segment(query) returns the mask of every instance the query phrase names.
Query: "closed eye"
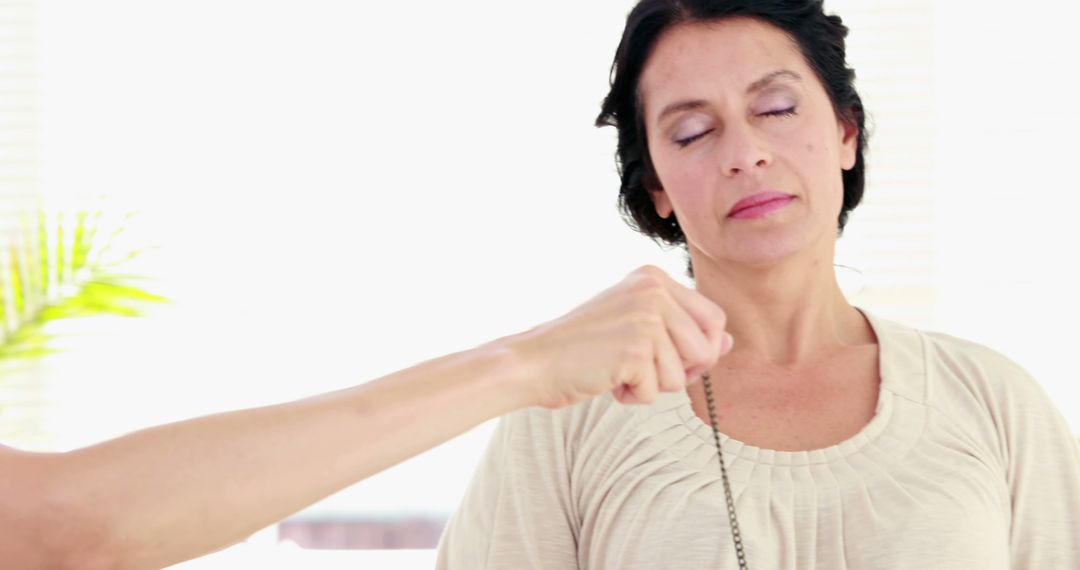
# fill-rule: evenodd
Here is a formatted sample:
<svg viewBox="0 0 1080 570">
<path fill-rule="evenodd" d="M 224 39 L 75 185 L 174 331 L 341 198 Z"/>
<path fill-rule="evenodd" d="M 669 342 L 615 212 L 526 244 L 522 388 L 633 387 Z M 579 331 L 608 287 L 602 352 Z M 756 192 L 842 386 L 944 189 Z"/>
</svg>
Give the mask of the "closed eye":
<svg viewBox="0 0 1080 570">
<path fill-rule="evenodd" d="M 704 136 L 710 133 L 715 129 L 710 129 L 703 132 L 684 139 L 674 141 L 681 147 L 679 148 L 684 148 L 693 142 Z"/>
<path fill-rule="evenodd" d="M 791 116 L 796 114 L 794 106 L 790 108 L 762 113 L 761 116 L 780 117 Z"/>
<path fill-rule="evenodd" d="M 765 117 L 776 117 L 781 118 L 796 115 L 796 110 L 795 106 L 790 108 L 766 112 L 759 115 Z M 675 141 L 679 146 L 680 148 L 684 148 L 695 141 L 712 132 L 715 129 L 710 129 L 693 136 Z"/>
</svg>

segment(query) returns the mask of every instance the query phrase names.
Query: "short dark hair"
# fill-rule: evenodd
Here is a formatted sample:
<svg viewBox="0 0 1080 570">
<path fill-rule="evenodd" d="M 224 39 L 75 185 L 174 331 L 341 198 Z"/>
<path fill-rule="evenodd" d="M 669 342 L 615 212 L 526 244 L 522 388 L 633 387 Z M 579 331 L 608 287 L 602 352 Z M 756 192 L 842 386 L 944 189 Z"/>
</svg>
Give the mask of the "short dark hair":
<svg viewBox="0 0 1080 570">
<path fill-rule="evenodd" d="M 627 223 L 637 231 L 663 244 L 687 246 L 685 236 L 674 214 L 667 220 L 656 213 L 649 190 L 659 188 L 659 181 L 650 157 L 638 88 L 641 74 L 652 49 L 663 32 L 679 24 L 714 21 L 735 17 L 749 17 L 775 26 L 787 34 L 798 46 L 805 60 L 823 86 L 838 117 L 859 129 L 854 167 L 843 172 L 843 202 L 838 221 L 838 236 L 844 229 L 850 212 L 860 203 L 864 190 L 865 168 L 864 158 L 868 138 L 862 101 L 854 86 L 855 72 L 847 65 L 845 43 L 848 30 L 838 15 L 825 15 L 822 0 L 641 0 L 630 12 L 611 68 L 610 88 L 595 123 L 598 127 L 615 126 L 618 132 L 616 163 L 621 180 L 619 209 Z M 693 268 L 688 256 L 687 274 L 693 278 Z"/>
</svg>

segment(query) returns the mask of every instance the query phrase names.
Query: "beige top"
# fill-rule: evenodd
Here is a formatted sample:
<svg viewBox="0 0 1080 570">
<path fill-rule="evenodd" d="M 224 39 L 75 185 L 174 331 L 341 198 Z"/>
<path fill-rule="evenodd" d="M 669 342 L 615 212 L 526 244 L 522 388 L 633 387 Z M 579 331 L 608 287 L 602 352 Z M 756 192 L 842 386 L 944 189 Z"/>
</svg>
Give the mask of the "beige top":
<svg viewBox="0 0 1080 570">
<path fill-rule="evenodd" d="M 881 382 L 875 416 L 858 434 L 832 447 L 811 451 L 789 452 L 756 448 L 720 434 L 749 567 L 754 570 L 795 569 L 1080 569 L 1080 448 L 1064 419 L 1037 383 L 1018 365 L 986 347 L 940 333 L 919 331 L 865 312 L 879 340 Z M 445 529 L 438 548 L 437 568 L 457 570 L 506 569 L 737 569 L 712 429 L 694 414 L 686 392 L 666 393 L 650 406 L 623 406 L 607 395 L 553 412 L 537 406 L 502 417 L 462 502 Z"/>
</svg>

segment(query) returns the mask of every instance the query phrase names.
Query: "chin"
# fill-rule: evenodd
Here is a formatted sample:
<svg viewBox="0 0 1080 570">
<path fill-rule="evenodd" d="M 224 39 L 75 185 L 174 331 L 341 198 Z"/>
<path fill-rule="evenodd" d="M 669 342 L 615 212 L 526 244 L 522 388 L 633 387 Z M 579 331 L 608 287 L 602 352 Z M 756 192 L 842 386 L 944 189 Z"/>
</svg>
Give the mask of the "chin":
<svg viewBox="0 0 1080 570">
<path fill-rule="evenodd" d="M 732 263 L 753 268 L 766 268 L 777 265 L 816 248 L 817 242 L 809 232 L 788 226 L 751 232 L 747 235 L 737 237 L 728 235 L 722 250 L 714 255 L 708 255 L 722 264 Z"/>
<path fill-rule="evenodd" d="M 778 265 L 804 251 L 807 247 L 798 247 L 788 243 L 760 243 L 747 246 L 743 245 L 727 252 L 726 258 L 730 261 L 747 267 L 764 268 Z"/>
</svg>

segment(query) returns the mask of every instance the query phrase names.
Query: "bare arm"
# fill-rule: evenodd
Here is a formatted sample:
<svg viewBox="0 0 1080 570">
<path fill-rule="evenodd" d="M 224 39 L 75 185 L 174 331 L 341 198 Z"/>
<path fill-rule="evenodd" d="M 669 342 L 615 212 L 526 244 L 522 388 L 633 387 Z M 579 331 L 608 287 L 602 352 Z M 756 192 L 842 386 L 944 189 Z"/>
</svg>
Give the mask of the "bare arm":
<svg viewBox="0 0 1080 570">
<path fill-rule="evenodd" d="M 705 298 L 671 280 L 660 270 L 647 265 L 566 315 L 522 333 L 498 339 L 476 348 L 434 359 L 359 386 L 295 402 L 221 414 L 155 427 L 79 450 L 58 454 L 24 453 L 0 446 L 0 563 L 5 568 L 133 568 L 159 568 L 224 547 L 336 491 L 446 441 L 487 420 L 533 404 L 556 409 L 611 391 L 623 403 L 650 403 L 660 391 L 682 391 L 690 379 L 716 362 L 732 345 L 723 339 L 724 313 Z"/>
<path fill-rule="evenodd" d="M 0 560 L 14 568 L 159 568 L 224 547 L 334 492 L 452 438 L 489 419 L 531 404 L 513 384 L 518 366 L 503 345 L 492 344 L 434 359 L 357 387 L 285 404 L 219 414 L 147 429 L 93 446 L 61 454 L 24 453 L 0 446 Z"/>
</svg>

